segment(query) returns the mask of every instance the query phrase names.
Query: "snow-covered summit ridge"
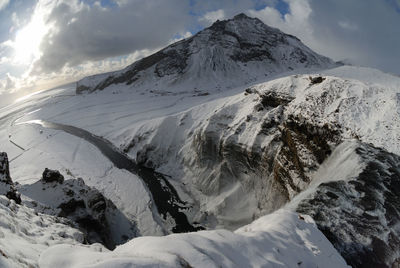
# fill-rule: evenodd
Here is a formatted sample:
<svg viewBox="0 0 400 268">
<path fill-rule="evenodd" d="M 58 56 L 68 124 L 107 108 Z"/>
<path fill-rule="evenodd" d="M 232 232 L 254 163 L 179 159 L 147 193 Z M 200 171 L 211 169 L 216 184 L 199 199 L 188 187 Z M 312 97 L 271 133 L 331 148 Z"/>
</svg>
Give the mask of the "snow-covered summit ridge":
<svg viewBox="0 0 400 268">
<path fill-rule="evenodd" d="M 240 14 L 229 20 L 218 21 L 191 37 L 177 42 L 151 55 L 136 62 L 120 71 L 92 76 L 83 79 L 77 83 L 77 92 L 102 90 L 106 88 L 118 89 L 120 86 L 136 88 L 140 90 L 156 92 L 165 94 L 190 91 L 203 93 L 211 91 L 216 91 L 265 80 L 269 75 L 307 68 L 325 68 L 334 65 L 333 61 L 314 52 L 306 46 L 296 37 L 286 34 L 275 28 L 269 27 L 256 18 L 250 18 L 244 14 Z"/>
</svg>

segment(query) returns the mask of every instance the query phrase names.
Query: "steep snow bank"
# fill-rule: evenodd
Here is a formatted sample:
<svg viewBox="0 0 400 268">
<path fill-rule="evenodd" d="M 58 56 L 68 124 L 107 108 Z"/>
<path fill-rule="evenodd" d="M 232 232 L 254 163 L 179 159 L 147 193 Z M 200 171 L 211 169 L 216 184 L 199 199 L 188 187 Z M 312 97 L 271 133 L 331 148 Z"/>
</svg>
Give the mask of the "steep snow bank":
<svg viewBox="0 0 400 268">
<path fill-rule="evenodd" d="M 347 267 L 345 262 L 328 241 L 316 227 L 312 219 L 307 216 L 301 217 L 294 213 L 284 210 L 279 210 L 274 213 L 256 220 L 251 224 L 243 227 L 234 232 L 224 230 L 204 231 L 194 233 L 171 235 L 163 237 L 146 237 L 136 238 L 112 251 L 96 246 L 81 246 L 63 245 L 52 247 L 41 255 L 40 264 L 41 268 L 52 267 L 125 267 L 129 266 L 142 267 L 255 267 L 263 266 L 280 267 L 330 267 L 334 268 Z"/>
</svg>

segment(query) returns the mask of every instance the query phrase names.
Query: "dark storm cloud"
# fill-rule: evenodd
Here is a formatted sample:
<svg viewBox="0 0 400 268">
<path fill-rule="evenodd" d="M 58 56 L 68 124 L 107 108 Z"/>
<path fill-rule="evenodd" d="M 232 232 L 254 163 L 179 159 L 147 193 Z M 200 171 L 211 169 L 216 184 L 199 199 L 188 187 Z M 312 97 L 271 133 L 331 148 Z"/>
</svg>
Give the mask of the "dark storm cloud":
<svg viewBox="0 0 400 268">
<path fill-rule="evenodd" d="M 46 23 L 53 26 L 43 39 L 40 48 L 43 53 L 32 69 L 34 73 L 42 73 L 57 72 L 65 66 L 75 66 L 87 61 L 94 61 L 126 54 L 144 49 L 153 49 L 166 44 L 176 34 L 183 33 L 190 21 L 188 2 L 179 0 L 149 0 L 143 1 L 132 0 L 128 1 L 117 1 L 118 5 L 102 7 L 99 2 L 91 4 L 77 1 L 60 1 L 55 5 L 50 5 L 51 10 L 48 14 Z"/>
<path fill-rule="evenodd" d="M 286 14 L 283 18 L 274 10 L 267 7 L 266 9 L 249 13 L 260 18 L 266 23 L 297 36 L 309 46 L 318 52 L 338 60 L 347 60 L 355 64 L 373 67 L 398 74 L 400 73 L 400 16 L 399 1 L 389 0 L 284 0 L 289 4 L 290 14 Z"/>
<path fill-rule="evenodd" d="M 363 65 L 369 65 L 389 71 L 400 73 L 400 13 L 390 1 L 382 0 L 365 0 L 361 1 L 337 0 L 323 0 L 325 1 L 312 0 L 311 5 L 314 12 L 311 17 L 312 23 L 315 27 L 315 36 L 321 36 L 322 45 L 327 46 L 334 53 L 346 57 Z"/>
</svg>

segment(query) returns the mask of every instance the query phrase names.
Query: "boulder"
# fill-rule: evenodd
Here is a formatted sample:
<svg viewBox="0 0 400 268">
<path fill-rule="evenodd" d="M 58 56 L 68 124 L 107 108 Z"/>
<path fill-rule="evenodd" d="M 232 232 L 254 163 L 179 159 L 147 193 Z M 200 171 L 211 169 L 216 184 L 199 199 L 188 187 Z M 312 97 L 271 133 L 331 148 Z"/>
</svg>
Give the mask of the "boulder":
<svg viewBox="0 0 400 268">
<path fill-rule="evenodd" d="M 52 170 L 47 168 L 46 167 L 42 175 L 42 180 L 47 183 L 54 182 L 56 182 L 62 184 L 64 181 L 64 177 L 60 172 L 56 170 Z"/>
</svg>

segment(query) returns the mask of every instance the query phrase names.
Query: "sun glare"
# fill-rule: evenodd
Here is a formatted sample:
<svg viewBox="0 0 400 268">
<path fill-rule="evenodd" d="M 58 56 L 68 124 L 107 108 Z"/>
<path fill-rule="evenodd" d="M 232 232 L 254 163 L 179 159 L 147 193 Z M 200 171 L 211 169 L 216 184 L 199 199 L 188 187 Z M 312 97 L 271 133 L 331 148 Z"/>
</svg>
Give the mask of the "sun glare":
<svg viewBox="0 0 400 268">
<path fill-rule="evenodd" d="M 17 63 L 22 64 L 28 64 L 37 57 L 39 56 L 39 49 L 40 43 L 47 30 L 46 25 L 45 25 L 41 16 L 34 16 L 29 24 L 24 28 L 17 32 L 16 38 L 14 43 L 14 47 L 15 53 L 14 59 Z"/>
</svg>

